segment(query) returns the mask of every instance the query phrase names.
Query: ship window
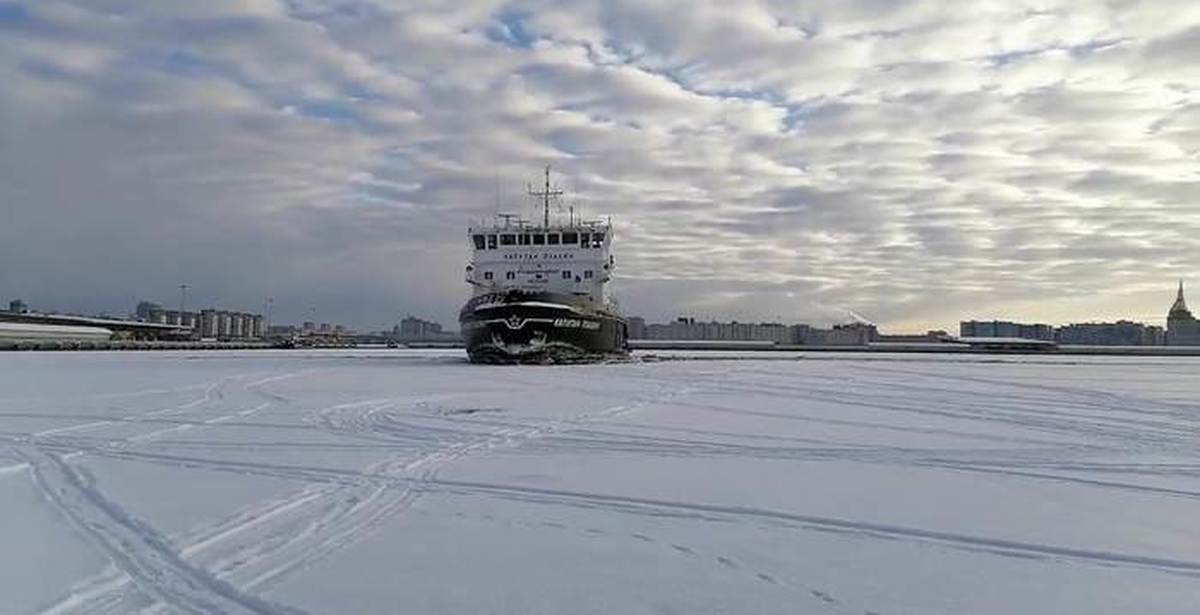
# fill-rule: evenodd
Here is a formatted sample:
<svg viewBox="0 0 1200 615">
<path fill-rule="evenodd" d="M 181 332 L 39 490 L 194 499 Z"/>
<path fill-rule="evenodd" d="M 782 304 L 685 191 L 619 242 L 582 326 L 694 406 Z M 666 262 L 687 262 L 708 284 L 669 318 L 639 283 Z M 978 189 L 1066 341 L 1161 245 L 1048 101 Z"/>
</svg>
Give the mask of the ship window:
<svg viewBox="0 0 1200 615">
<path fill-rule="evenodd" d="M 516 276 L 514 272 L 510 271 L 506 273 L 506 279 L 510 280 L 514 280 Z"/>
<path fill-rule="evenodd" d="M 562 244 L 567 245 L 574 244 L 578 240 L 577 233 L 573 232 L 563 232 L 561 238 L 562 236 Z"/>
<path fill-rule="evenodd" d="M 487 235 L 487 249 L 497 249 L 497 235 Z"/>
<path fill-rule="evenodd" d="M 568 270 L 564 270 L 562 273 L 562 278 L 567 280 L 571 279 L 571 272 Z"/>
<path fill-rule="evenodd" d="M 589 247 L 590 243 L 590 233 L 580 233 L 580 246 L 585 248 Z"/>
<path fill-rule="evenodd" d="M 519 245 L 530 245 L 531 241 L 531 236 L 527 233 L 519 235 Z"/>
<path fill-rule="evenodd" d="M 500 244 L 505 246 L 516 245 L 516 236 L 512 234 L 504 234 L 500 236 Z"/>
<path fill-rule="evenodd" d="M 560 242 L 560 237 L 558 233 L 548 233 L 547 236 L 547 245 L 558 245 Z"/>
<path fill-rule="evenodd" d="M 473 240 L 475 248 L 481 250 L 485 248 L 485 237 L 481 234 L 473 235 Z"/>
<path fill-rule="evenodd" d="M 585 270 L 584 272 L 584 276 L 582 276 L 586 279 L 591 279 L 593 276 L 593 271 L 591 270 Z"/>
<path fill-rule="evenodd" d="M 544 245 L 545 241 L 545 234 L 537 233 L 532 236 L 533 241 L 533 245 Z"/>
<path fill-rule="evenodd" d="M 485 280 L 492 280 L 493 278 L 493 272 L 489 271 L 485 271 L 483 276 Z"/>
<path fill-rule="evenodd" d="M 598 248 L 602 247 L 604 239 L 604 233 L 594 233 L 592 247 L 594 248 Z"/>
</svg>

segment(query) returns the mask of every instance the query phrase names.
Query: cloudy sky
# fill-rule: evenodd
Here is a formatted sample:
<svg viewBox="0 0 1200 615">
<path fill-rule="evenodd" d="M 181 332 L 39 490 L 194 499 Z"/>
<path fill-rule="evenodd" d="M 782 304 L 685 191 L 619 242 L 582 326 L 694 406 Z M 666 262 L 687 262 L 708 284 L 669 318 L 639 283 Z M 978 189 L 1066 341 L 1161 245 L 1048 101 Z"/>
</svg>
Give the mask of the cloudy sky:
<svg viewBox="0 0 1200 615">
<path fill-rule="evenodd" d="M 948 327 L 968 317 L 1007 317 L 1053 322 L 1130 317 L 1161 323 L 1180 277 L 1193 282 L 1200 300 L 1200 3 L 1175 0 L 929 2 L 910 0 L 552 2 L 291 0 L 0 0 L 0 300 L 21 297 L 39 309 L 129 311 L 139 297 L 176 304 L 179 283 L 191 285 L 189 303 L 258 310 L 274 296 L 276 321 L 316 318 L 365 328 L 389 326 L 407 312 L 452 324 L 468 289 L 462 280 L 468 223 L 496 210 L 528 212 L 523 184 L 551 163 L 578 210 L 614 218 L 618 269 L 614 290 L 626 312 L 658 320 L 682 313 L 703 318 L 833 322 L 857 312 L 893 331 Z"/>
</svg>

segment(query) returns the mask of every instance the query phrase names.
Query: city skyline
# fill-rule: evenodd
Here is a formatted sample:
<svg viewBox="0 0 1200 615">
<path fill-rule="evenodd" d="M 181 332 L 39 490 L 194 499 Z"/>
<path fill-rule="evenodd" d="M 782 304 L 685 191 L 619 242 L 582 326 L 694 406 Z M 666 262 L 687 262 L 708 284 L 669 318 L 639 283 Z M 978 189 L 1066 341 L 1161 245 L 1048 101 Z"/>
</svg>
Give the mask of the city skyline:
<svg viewBox="0 0 1200 615">
<path fill-rule="evenodd" d="M 1166 317 L 1126 315 L 1108 320 L 1092 318 L 1053 322 L 1033 318 L 1023 323 L 1015 323 L 1010 315 L 992 314 L 984 318 L 965 317 L 944 327 L 935 327 L 919 330 L 885 329 L 855 313 L 841 322 L 813 322 L 789 321 L 782 318 L 756 320 L 746 320 L 678 314 L 656 320 L 639 314 L 627 314 L 632 338 L 642 337 L 631 332 L 634 328 L 657 327 L 669 328 L 683 321 L 696 325 L 791 327 L 819 329 L 823 327 L 836 329 L 848 326 L 866 325 L 881 334 L 897 335 L 901 337 L 943 335 L 957 327 L 965 331 L 965 326 L 989 325 L 993 323 L 1024 327 L 1044 327 L 1048 330 L 1067 329 L 1086 330 L 1095 326 L 1131 325 L 1155 329 L 1165 334 L 1173 317 L 1187 320 L 1180 329 L 1188 329 L 1183 335 L 1189 339 L 1200 334 L 1200 325 L 1191 315 L 1186 305 L 1184 283 L 1180 281 Z M 292 322 L 270 323 L 270 311 L 274 304 L 272 297 L 262 307 L 267 310 L 265 328 L 297 330 L 319 327 L 371 334 L 388 332 L 389 327 L 393 333 L 411 324 L 421 327 L 432 327 L 441 335 L 443 323 L 436 317 L 427 320 L 406 311 L 403 316 L 396 315 L 390 323 L 376 327 L 367 327 L 358 332 L 341 324 L 307 320 Z M 73 313 L 68 311 L 63 314 L 90 317 L 123 317 L 137 321 L 176 324 L 180 312 L 197 319 L 203 312 L 229 313 L 264 318 L 264 314 L 249 314 L 215 308 L 205 308 L 181 312 L 167 308 L 153 301 L 139 300 L 134 309 L 127 312 Z M 31 307 L 23 299 L 14 299 L 9 302 L 10 311 L 20 312 L 25 311 L 47 314 L 64 313 L 53 309 Z M 316 318 L 310 311 L 306 318 Z M 961 333 L 966 338 L 973 334 Z M 987 338 L 993 334 L 980 335 Z"/>
<path fill-rule="evenodd" d="M 906 333 L 915 333 L 940 330 L 950 330 L 963 320 L 1021 320 L 1054 326 L 1129 321 L 1159 326 L 1166 326 L 1169 309 L 1160 315 L 1112 313 L 1106 316 L 1094 317 L 1067 316 L 1064 320 L 1053 320 L 1037 316 L 1015 316 L 1009 313 L 961 314 L 944 323 L 937 323 L 921 328 L 886 327 L 890 330 Z M 879 326 L 880 323 L 852 310 L 842 310 L 842 317 L 817 318 L 807 321 L 791 319 L 781 316 L 741 319 L 736 316 L 722 315 L 699 315 L 682 309 L 671 312 L 669 308 L 666 312 L 656 317 L 648 317 L 639 313 L 631 313 L 626 316 L 667 323 L 683 317 L 704 322 L 734 322 L 772 324 L 810 324 L 818 326 L 831 326 L 844 324 L 863 323 Z M 66 309 L 51 305 L 34 305 L 31 310 L 35 312 L 72 314 L 94 316 L 116 316 L 139 317 L 136 313 L 139 309 Z M 384 316 L 377 322 L 359 327 L 362 331 L 387 330 L 406 317 L 412 317 L 412 311 L 398 308 L 396 313 Z M 314 308 L 309 307 L 307 311 L 288 310 L 285 305 L 284 312 L 297 314 L 296 319 L 278 323 L 284 325 L 298 325 L 304 322 L 320 322 Z M 452 322 L 453 315 L 427 315 L 435 323 Z M 152 304 L 164 310 L 171 311 L 170 307 L 140 298 L 134 308 L 140 308 L 143 303 Z M 260 308 L 268 312 L 276 306 L 274 298 L 267 298 Z M 23 296 L 4 300 L 22 304 L 28 309 L 29 302 Z M 1174 301 L 1177 292 L 1182 292 L 1185 283 L 1181 279 L 1171 296 Z M 833 309 L 829 313 L 837 314 L 839 310 Z"/>
<path fill-rule="evenodd" d="M 407 311 L 449 325 L 465 297 L 466 225 L 496 209 L 529 215 L 523 187 L 548 163 L 577 212 L 614 216 L 615 291 L 626 313 L 661 322 L 682 315 L 723 320 L 834 323 L 856 313 L 890 331 L 946 330 L 962 319 L 995 317 L 1054 323 L 1132 319 L 1162 326 L 1178 280 L 1200 285 L 1200 164 L 1200 67 L 1200 8 L 1172 2 L 981 4 L 955 9 L 933 1 L 698 4 L 465 2 L 456 4 L 359 2 L 93 2 L 50 0 L 0 4 L 0 124 L 0 263 L 0 294 L 38 306 L 78 312 L 125 311 L 142 297 L 159 297 L 169 309 L 184 283 L 189 305 L 239 305 L 255 311 L 272 296 L 276 322 L 330 321 L 365 330 L 390 326 Z"/>
</svg>

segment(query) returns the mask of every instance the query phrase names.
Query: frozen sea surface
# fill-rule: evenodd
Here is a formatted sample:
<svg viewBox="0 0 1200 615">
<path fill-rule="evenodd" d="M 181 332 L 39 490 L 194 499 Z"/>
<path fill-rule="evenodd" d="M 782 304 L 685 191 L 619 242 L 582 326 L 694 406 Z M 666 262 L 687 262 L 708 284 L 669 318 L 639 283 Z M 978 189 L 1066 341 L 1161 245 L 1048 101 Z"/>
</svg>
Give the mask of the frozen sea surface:
<svg viewBox="0 0 1200 615">
<path fill-rule="evenodd" d="M 460 352 L 428 351 L 0 354 L 0 613 L 839 613 L 888 615 L 946 613 L 1196 613 L 1200 603 L 1200 362 L 1195 359 L 916 356 L 784 354 L 566 367 L 481 367 L 465 364 Z"/>
</svg>

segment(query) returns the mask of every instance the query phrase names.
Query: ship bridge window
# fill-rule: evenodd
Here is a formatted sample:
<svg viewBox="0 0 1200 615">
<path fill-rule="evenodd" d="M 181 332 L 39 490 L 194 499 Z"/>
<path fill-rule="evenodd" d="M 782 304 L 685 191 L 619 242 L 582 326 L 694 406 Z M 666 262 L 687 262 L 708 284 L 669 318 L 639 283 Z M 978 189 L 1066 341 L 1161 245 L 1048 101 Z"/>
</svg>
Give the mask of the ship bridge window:
<svg viewBox="0 0 1200 615">
<path fill-rule="evenodd" d="M 472 237 L 474 243 L 475 249 L 481 250 L 485 248 L 485 239 L 483 234 L 477 234 Z"/>
<path fill-rule="evenodd" d="M 571 272 L 568 270 L 563 270 L 562 273 L 562 278 L 568 280 L 570 280 L 572 276 Z"/>
<path fill-rule="evenodd" d="M 574 244 L 578 240 L 577 233 L 573 232 L 564 232 L 561 236 L 562 244 L 567 245 Z"/>
<path fill-rule="evenodd" d="M 558 233 L 548 233 L 547 236 L 547 245 L 558 245 L 560 242 L 560 237 Z"/>
<path fill-rule="evenodd" d="M 512 234 L 504 234 L 500 236 L 500 244 L 506 246 L 516 245 L 516 236 Z"/>
<path fill-rule="evenodd" d="M 590 233 L 580 233 L 580 247 L 586 248 L 590 246 Z"/>
<path fill-rule="evenodd" d="M 544 234 L 538 233 L 532 235 L 533 245 L 545 245 L 545 238 Z"/>
<path fill-rule="evenodd" d="M 491 250 L 497 248 L 497 236 L 493 234 L 491 235 L 487 235 L 487 249 Z"/>
<path fill-rule="evenodd" d="M 592 248 L 601 248 L 603 244 L 604 240 L 604 233 L 594 233 L 592 239 L 593 239 Z"/>
<path fill-rule="evenodd" d="M 527 233 L 519 235 L 519 245 L 531 245 L 531 235 Z"/>
<path fill-rule="evenodd" d="M 593 277 L 593 271 L 591 270 L 585 270 L 584 273 L 584 279 L 592 279 Z"/>
</svg>

